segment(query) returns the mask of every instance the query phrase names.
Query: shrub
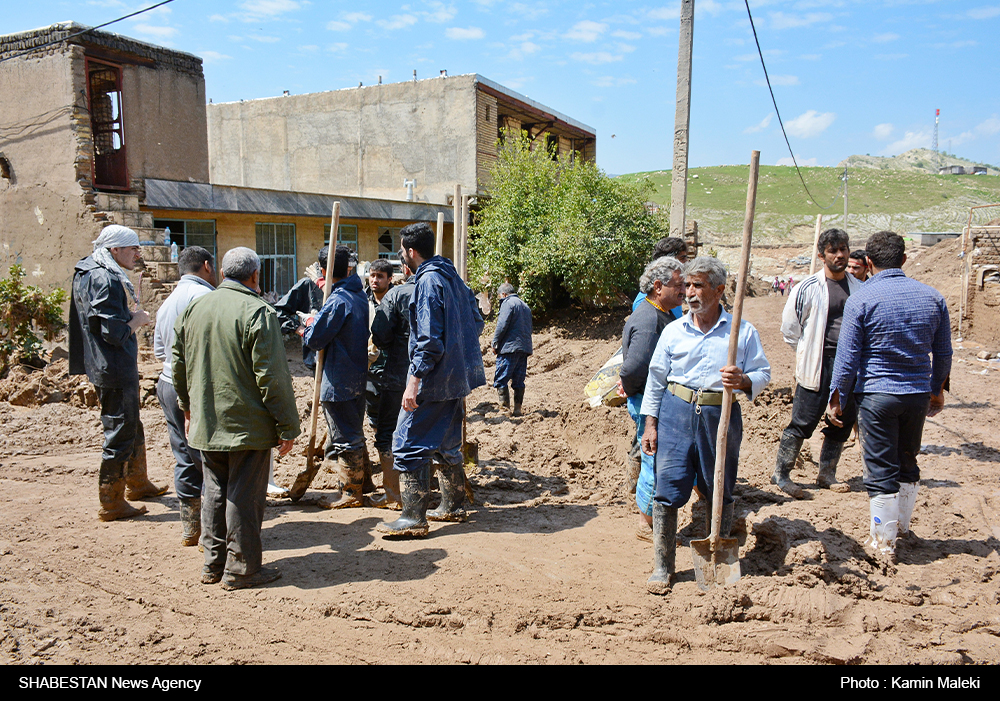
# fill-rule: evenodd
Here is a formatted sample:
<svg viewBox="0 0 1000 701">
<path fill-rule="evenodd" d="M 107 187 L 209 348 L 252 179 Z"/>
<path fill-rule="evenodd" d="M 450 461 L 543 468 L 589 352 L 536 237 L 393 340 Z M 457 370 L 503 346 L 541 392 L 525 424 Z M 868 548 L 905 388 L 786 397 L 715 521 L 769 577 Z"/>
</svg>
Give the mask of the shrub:
<svg viewBox="0 0 1000 701">
<path fill-rule="evenodd" d="M 62 305 L 66 299 L 66 292 L 58 288 L 47 294 L 37 287 L 21 284 L 26 272 L 20 264 L 14 264 L 9 267 L 9 276 L 0 280 L 0 378 L 5 377 L 12 364 L 22 362 L 36 362 L 40 358 L 41 340 L 37 334 L 41 332 L 46 340 L 51 340 L 66 325 L 62 318 Z"/>
</svg>

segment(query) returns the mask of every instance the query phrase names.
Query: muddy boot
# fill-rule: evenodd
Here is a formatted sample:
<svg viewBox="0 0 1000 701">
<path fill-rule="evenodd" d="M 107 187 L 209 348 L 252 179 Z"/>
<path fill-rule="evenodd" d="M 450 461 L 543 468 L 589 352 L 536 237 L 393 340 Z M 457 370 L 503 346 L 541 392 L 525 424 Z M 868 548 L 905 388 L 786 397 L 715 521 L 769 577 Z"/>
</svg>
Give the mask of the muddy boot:
<svg viewBox="0 0 1000 701">
<path fill-rule="evenodd" d="M 522 416 L 522 406 L 525 388 L 514 388 L 514 399 L 512 412 L 512 416 Z"/>
<path fill-rule="evenodd" d="M 722 512 L 720 522 L 720 527 L 719 538 L 732 538 L 731 534 L 734 517 L 734 511 L 735 503 L 728 504 L 723 504 Z"/>
<path fill-rule="evenodd" d="M 373 468 L 366 448 L 362 450 L 364 473 L 363 490 L 363 494 L 371 494 L 377 490 L 372 478 Z"/>
<path fill-rule="evenodd" d="M 180 518 L 182 526 L 182 538 L 181 545 L 185 547 L 198 545 L 201 533 L 201 498 L 180 498 Z"/>
<path fill-rule="evenodd" d="M 364 506 L 363 496 L 362 492 L 364 483 L 364 450 L 355 450 L 341 453 L 338 457 L 337 463 L 341 476 L 341 492 L 339 498 L 323 497 L 316 503 L 319 507 L 327 509 L 337 509 Z"/>
<path fill-rule="evenodd" d="M 125 499 L 125 481 L 123 475 L 124 467 L 122 462 L 103 460 L 100 467 L 99 476 L 99 498 L 101 507 L 98 516 L 101 521 L 110 521 L 138 516 L 147 512 L 146 506 L 136 508 L 129 505 Z"/>
<path fill-rule="evenodd" d="M 919 487 L 919 483 L 900 483 L 899 488 L 899 507 L 898 530 L 898 537 L 903 538 L 912 539 L 912 534 L 910 530 L 910 523 L 915 505 Z"/>
<path fill-rule="evenodd" d="M 625 481 L 627 489 L 630 494 L 635 494 L 639 476 L 641 472 L 642 460 L 642 456 L 641 449 L 637 441 L 634 440 L 625 459 Z"/>
<path fill-rule="evenodd" d="M 147 476 L 146 449 L 144 442 L 136 448 L 131 458 L 125 465 L 124 469 L 126 486 L 125 497 L 131 501 L 141 500 L 160 496 L 168 492 L 168 486 L 159 487 L 151 482 Z"/>
<path fill-rule="evenodd" d="M 441 491 L 441 501 L 439 507 L 426 513 L 426 517 L 429 521 L 462 522 L 467 521 L 467 513 L 463 507 L 465 500 L 465 474 L 461 464 L 452 466 L 441 464 L 437 464 L 439 486 Z"/>
<path fill-rule="evenodd" d="M 499 401 L 501 408 L 506 409 L 510 409 L 510 398 L 509 389 L 506 385 L 501 387 L 496 387 Z"/>
<path fill-rule="evenodd" d="M 430 475 L 429 464 L 416 471 L 412 472 L 400 472 L 399 476 L 402 505 L 402 513 L 396 521 L 378 524 L 376 530 L 385 537 L 424 537 L 428 534 L 429 528 L 426 515 L 429 499 L 429 487 Z"/>
<path fill-rule="evenodd" d="M 896 542 L 900 512 L 899 494 L 879 494 L 870 498 L 870 534 L 864 544 L 867 551 L 881 564 L 890 565 L 896 565 Z"/>
<path fill-rule="evenodd" d="M 836 481 L 836 469 L 844 447 L 845 443 L 824 439 L 820 453 L 817 486 L 821 488 L 828 488 L 835 493 L 846 493 L 850 491 L 850 487 L 846 484 Z"/>
<path fill-rule="evenodd" d="M 771 483 L 776 485 L 783 491 L 794 498 L 799 499 L 804 496 L 803 490 L 790 479 L 790 474 L 803 443 L 803 439 L 783 435 L 780 442 L 774 471 L 771 477 Z"/>
<path fill-rule="evenodd" d="M 385 508 L 397 510 L 401 508 L 400 486 L 399 481 L 399 473 L 393 468 L 394 460 L 391 452 L 380 453 L 380 461 L 382 469 L 383 481 L 383 488 L 385 492 L 385 499 L 381 508 Z"/>
<path fill-rule="evenodd" d="M 654 571 L 647 581 L 647 591 L 652 594 L 664 595 L 670 592 L 675 576 L 676 539 L 677 525 L 677 509 L 664 506 L 658 502 L 654 501 L 652 506 L 654 563 Z"/>
</svg>

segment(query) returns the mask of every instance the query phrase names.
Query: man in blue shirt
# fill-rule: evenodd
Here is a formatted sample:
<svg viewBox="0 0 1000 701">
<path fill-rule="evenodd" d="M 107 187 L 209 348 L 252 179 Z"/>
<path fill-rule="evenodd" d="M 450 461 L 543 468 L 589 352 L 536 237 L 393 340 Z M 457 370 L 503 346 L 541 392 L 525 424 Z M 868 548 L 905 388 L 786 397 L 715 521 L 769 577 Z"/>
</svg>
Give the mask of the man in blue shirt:
<svg viewBox="0 0 1000 701">
<path fill-rule="evenodd" d="M 901 268 L 906 261 L 904 240 L 897 234 L 885 230 L 871 235 L 866 245 L 866 257 L 873 276 L 846 302 L 826 415 L 834 425 L 841 425 L 842 408 L 853 392 L 857 400 L 862 448 L 866 467 L 864 483 L 870 498 L 870 535 L 866 544 L 878 558 L 891 564 L 895 562 L 895 542 L 898 535 L 907 536 L 918 489 L 919 473 L 916 457 L 919 451 L 925 417 L 936 415 L 944 406 L 943 386 L 951 370 L 952 355 L 949 312 L 941 294 L 932 288 L 906 277 Z"/>
<path fill-rule="evenodd" d="M 770 368 L 756 329 L 744 320 L 740 324 L 735 365 L 726 365 L 733 318 L 721 306 L 728 272 L 715 257 L 698 257 L 685 268 L 685 290 L 689 313 L 663 330 L 652 356 L 641 409 L 646 424 L 641 447 L 646 454 L 657 456 L 653 514 L 654 570 L 646 585 L 650 594 L 668 594 L 674 578 L 677 512 L 689 499 L 696 475 L 700 490 L 711 503 L 714 485 L 715 450 L 724 389 L 743 391 L 752 400 L 770 381 Z M 728 537 L 734 514 L 734 492 L 742 433 L 742 421 L 739 403 L 733 402 L 726 449 L 721 537 Z"/>
<path fill-rule="evenodd" d="M 425 537 L 428 532 L 427 520 L 464 521 L 465 474 L 463 469 L 462 436 L 465 398 L 472 390 L 486 383 L 479 340 L 484 323 L 473 294 L 450 261 L 435 253 L 435 233 L 425 222 L 406 226 L 400 233 L 402 261 L 415 272 L 413 290 L 409 305 L 409 363 L 408 376 L 393 442 L 394 469 L 399 473 L 402 513 L 396 521 L 379 524 L 377 530 L 387 536 Z M 432 459 L 437 463 L 442 496 L 439 508 L 428 514 L 430 467 Z"/>
</svg>

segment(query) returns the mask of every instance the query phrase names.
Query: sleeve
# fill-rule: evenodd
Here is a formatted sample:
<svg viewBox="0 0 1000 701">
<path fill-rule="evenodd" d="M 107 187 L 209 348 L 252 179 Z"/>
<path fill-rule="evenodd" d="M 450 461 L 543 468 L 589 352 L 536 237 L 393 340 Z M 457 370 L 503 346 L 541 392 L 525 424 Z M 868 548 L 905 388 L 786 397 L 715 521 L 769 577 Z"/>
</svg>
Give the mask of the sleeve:
<svg viewBox="0 0 1000 701">
<path fill-rule="evenodd" d="M 771 377 L 771 371 L 769 362 L 764 352 L 758 331 L 750 324 L 742 322 L 741 334 L 745 334 L 744 347 L 744 355 L 742 371 L 750 378 L 752 386 L 748 397 L 752 400 L 769 384 Z"/>
<path fill-rule="evenodd" d="M 329 298 L 315 319 L 312 325 L 308 327 L 303 337 L 303 344 L 316 351 L 326 348 L 336 336 L 344 325 L 347 315 L 347 305 L 342 303 L 338 296 L 331 294 Z"/>
<path fill-rule="evenodd" d="M 861 321 L 864 310 L 861 303 L 853 303 L 856 298 L 849 297 L 844 308 L 830 388 L 831 398 L 834 391 L 839 390 L 841 406 L 845 406 L 848 397 L 853 391 L 856 378 L 860 368 L 861 353 L 865 343 L 865 336 Z"/>
<path fill-rule="evenodd" d="M 938 394 L 942 391 L 943 386 L 951 371 L 953 351 L 951 341 L 950 316 L 944 298 L 938 300 L 938 304 L 941 311 L 938 327 L 935 333 L 932 346 L 932 369 L 931 388 L 933 393 Z"/>
<path fill-rule="evenodd" d="M 802 293 L 802 284 L 795 287 L 787 300 L 782 314 L 781 333 L 786 343 L 795 347 L 802 335 L 804 325 L 810 313 L 810 309 L 806 302 L 806 295 Z"/>
<path fill-rule="evenodd" d="M 109 276 L 105 275 L 99 276 L 93 274 L 90 278 L 90 308 L 88 318 L 88 325 L 91 332 L 94 336 L 100 336 L 104 341 L 113 346 L 122 347 L 133 333 L 127 321 L 123 320 L 121 307 L 112 298 L 111 282 Z"/>
<path fill-rule="evenodd" d="M 277 432 L 280 440 L 292 440 L 300 434 L 300 422 L 277 315 L 262 307 L 252 318 L 248 327 L 250 346 L 250 352 L 255 378 L 264 404 L 275 421 Z"/>
<path fill-rule="evenodd" d="M 409 369 L 409 374 L 420 379 L 424 378 L 433 370 L 444 355 L 444 308 L 441 288 L 433 283 L 427 282 L 413 291 L 416 302 L 416 333 L 414 350 Z"/>
<path fill-rule="evenodd" d="M 627 396 L 631 396 L 644 392 L 649 366 L 648 360 L 654 353 L 658 338 L 654 328 L 646 328 L 640 329 L 633 329 L 627 340 L 628 346 L 623 364 L 619 374 L 623 388 Z"/>
<path fill-rule="evenodd" d="M 501 303 L 500 312 L 492 342 L 493 347 L 499 349 L 503 343 L 511 322 L 512 316 L 511 310 L 514 306 L 510 303 L 505 304 Z"/>
<path fill-rule="evenodd" d="M 280 299 L 275 303 L 274 307 L 277 313 L 281 330 L 286 333 L 294 333 L 300 325 L 297 312 L 311 312 L 312 300 L 309 289 L 306 285 L 316 285 L 312 280 L 305 278 L 297 283 Z"/>
<path fill-rule="evenodd" d="M 476 329 L 476 337 L 478 338 L 482 333 L 485 326 L 485 320 L 479 308 L 479 304 L 474 292 L 467 285 L 466 287 L 472 312 L 472 317 L 474 321 Z"/>
<path fill-rule="evenodd" d="M 173 384 L 178 400 L 178 407 L 183 411 L 189 411 L 189 396 L 186 370 L 185 349 L 185 327 L 184 322 L 187 313 L 178 315 L 174 327 L 174 339 L 171 351 L 172 358 L 171 369 Z"/>
<path fill-rule="evenodd" d="M 162 361 L 166 359 L 167 352 L 171 349 L 165 348 L 164 333 L 164 328 L 167 324 L 161 324 L 161 316 L 159 312 L 157 314 L 157 321 L 154 329 L 153 340 L 153 347 L 154 357 L 158 360 Z M 163 309 L 161 305 L 161 310 Z"/>
<path fill-rule="evenodd" d="M 393 342 L 397 316 L 395 306 L 396 298 L 391 289 L 376 308 L 371 327 L 371 339 L 375 346 L 383 350 L 391 347 Z"/>
<path fill-rule="evenodd" d="M 640 414 L 644 416 L 658 416 L 662 396 L 666 388 L 671 366 L 671 357 L 669 349 L 669 340 L 670 334 L 662 332 L 654 350 L 650 365 L 640 410 Z"/>
</svg>

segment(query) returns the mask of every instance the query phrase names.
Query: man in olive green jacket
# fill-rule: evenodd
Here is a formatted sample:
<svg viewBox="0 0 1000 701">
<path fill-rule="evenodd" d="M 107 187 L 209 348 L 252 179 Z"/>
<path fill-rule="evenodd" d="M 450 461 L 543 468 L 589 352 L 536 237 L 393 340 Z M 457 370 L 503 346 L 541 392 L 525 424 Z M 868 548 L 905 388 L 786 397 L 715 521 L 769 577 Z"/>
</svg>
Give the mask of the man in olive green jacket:
<svg viewBox="0 0 1000 701">
<path fill-rule="evenodd" d="M 224 589 L 240 589 L 270 582 L 282 576 L 278 569 L 262 567 L 261 533 L 271 448 L 279 446 L 279 455 L 288 454 L 301 428 L 276 311 L 259 296 L 260 259 L 250 248 L 238 247 L 227 252 L 221 264 L 225 280 L 218 289 L 192 302 L 175 324 L 172 370 L 178 405 L 190 419 L 188 444 L 204 453 L 201 543 L 206 556 L 201 582 L 209 584 L 221 581 Z"/>
</svg>

